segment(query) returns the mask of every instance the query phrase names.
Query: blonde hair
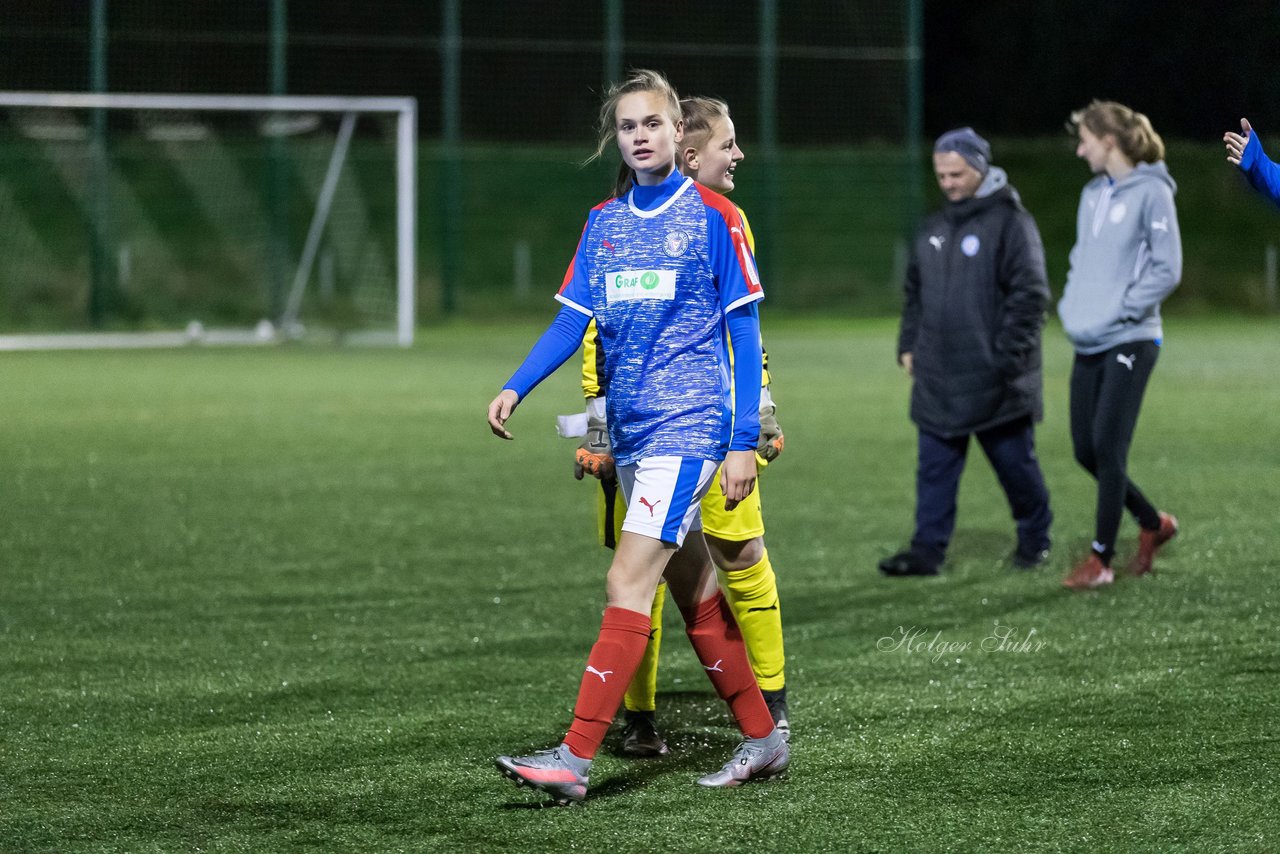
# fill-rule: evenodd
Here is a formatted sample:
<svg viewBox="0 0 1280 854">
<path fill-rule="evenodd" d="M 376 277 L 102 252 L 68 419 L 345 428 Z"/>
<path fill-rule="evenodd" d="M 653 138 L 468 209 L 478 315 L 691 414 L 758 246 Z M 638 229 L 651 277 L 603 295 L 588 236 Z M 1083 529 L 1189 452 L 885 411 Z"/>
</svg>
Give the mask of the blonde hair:
<svg viewBox="0 0 1280 854">
<path fill-rule="evenodd" d="M 699 149 L 706 144 L 712 133 L 715 122 L 729 119 L 729 107 L 723 100 L 706 97 L 689 97 L 680 101 L 684 130 L 682 149 L 692 148 Z"/>
<path fill-rule="evenodd" d="M 583 161 L 583 165 L 589 164 L 602 156 L 617 137 L 616 112 L 618 103 L 626 95 L 641 92 L 657 94 L 663 101 L 664 110 L 674 126 L 679 124 L 682 118 L 679 96 L 664 75 L 658 71 L 646 69 L 633 69 L 626 79 L 609 87 L 599 113 L 597 124 L 597 146 L 594 152 Z M 624 161 L 620 166 L 613 193 L 616 198 L 624 195 L 632 184 L 633 173 Z"/>
<path fill-rule="evenodd" d="M 1148 117 L 1118 102 L 1094 100 L 1086 107 L 1071 113 L 1068 129 L 1075 133 L 1082 125 L 1098 138 L 1112 135 L 1121 151 L 1130 161 L 1154 163 L 1164 159 L 1165 147 L 1161 138 L 1154 130 Z"/>
</svg>

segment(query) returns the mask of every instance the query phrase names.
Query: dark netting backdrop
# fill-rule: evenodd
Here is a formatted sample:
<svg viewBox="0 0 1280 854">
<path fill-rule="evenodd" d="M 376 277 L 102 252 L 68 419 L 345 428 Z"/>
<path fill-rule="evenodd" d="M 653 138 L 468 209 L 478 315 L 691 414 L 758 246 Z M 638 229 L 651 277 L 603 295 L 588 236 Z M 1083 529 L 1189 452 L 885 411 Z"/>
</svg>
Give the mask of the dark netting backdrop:
<svg viewBox="0 0 1280 854">
<path fill-rule="evenodd" d="M 418 101 L 418 300 L 423 320 L 447 311 L 479 315 L 548 311 L 588 209 L 606 194 L 617 157 L 585 167 L 602 89 L 630 67 L 662 69 L 682 94 L 713 95 L 729 101 L 744 154 L 734 198 L 754 224 L 770 304 L 785 310 L 893 311 L 898 301 L 904 236 L 921 203 L 920 132 L 920 0 L 708 3 L 611 1 L 592 3 L 389 0 L 234 3 L 188 0 L 179 3 L 70 0 L 7 0 L 0 32 L 0 88 L 6 90 L 138 93 L 411 96 Z M 30 137 L 31 113 L 0 112 L 0 220 L 29 242 L 85 248 L 67 235 L 86 226 L 43 204 L 21 176 L 37 168 L 54 182 L 69 183 L 68 169 L 31 165 L 52 142 Z M 112 186 L 127 183 L 144 207 L 164 210 L 157 197 L 173 186 L 174 206 L 228 207 L 201 199 L 160 150 L 108 159 Z M 385 247 L 393 187 L 373 147 L 386 130 L 361 123 L 353 151 L 365 158 L 357 219 L 367 231 L 348 239 Z M 31 312 L 22 303 L 42 296 L 11 287 L 0 303 L 3 325 L 74 322 L 84 298 L 64 295 L 67 311 Z M 291 258 L 301 251 L 313 182 L 297 177 L 313 167 L 292 165 L 287 193 L 302 225 L 291 223 L 280 251 Z M 229 280 L 218 296 L 221 260 L 209 262 L 210 276 L 188 275 L 188 285 L 235 316 L 242 285 Z M 335 135 L 331 118 L 297 132 L 319 134 L 309 155 L 294 141 L 280 147 L 281 157 L 322 157 Z M 153 229 L 177 257 L 198 256 L 199 234 L 174 227 Z M 129 151 L 140 118 L 111 116 L 107 144 Z M 143 322 L 139 314 L 174 312 L 163 301 L 122 300 L 117 322 Z M 224 163 L 246 187 L 273 180 L 243 157 Z M 89 276 L 87 263 L 67 265 L 67 279 Z M 79 189 L 53 187 L 48 196 L 75 199 Z M 44 113 L 46 125 L 63 119 Z"/>
</svg>

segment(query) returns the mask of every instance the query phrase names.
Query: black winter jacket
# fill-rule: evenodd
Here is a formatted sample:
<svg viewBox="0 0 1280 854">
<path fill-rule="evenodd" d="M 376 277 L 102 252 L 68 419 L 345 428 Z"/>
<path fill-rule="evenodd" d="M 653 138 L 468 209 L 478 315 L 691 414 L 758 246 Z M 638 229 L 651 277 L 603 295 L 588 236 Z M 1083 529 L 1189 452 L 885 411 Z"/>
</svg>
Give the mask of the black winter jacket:
<svg viewBox="0 0 1280 854">
<path fill-rule="evenodd" d="M 1043 247 L 1037 226 L 1011 186 L 1004 186 L 989 195 L 946 204 L 945 209 L 926 218 L 914 240 L 905 284 L 906 294 L 897 353 L 912 352 L 914 377 L 910 414 L 918 428 L 946 438 L 978 432 L 1027 416 L 1038 422 L 1043 416 L 1042 391 L 1041 331 L 1049 297 Z"/>
</svg>

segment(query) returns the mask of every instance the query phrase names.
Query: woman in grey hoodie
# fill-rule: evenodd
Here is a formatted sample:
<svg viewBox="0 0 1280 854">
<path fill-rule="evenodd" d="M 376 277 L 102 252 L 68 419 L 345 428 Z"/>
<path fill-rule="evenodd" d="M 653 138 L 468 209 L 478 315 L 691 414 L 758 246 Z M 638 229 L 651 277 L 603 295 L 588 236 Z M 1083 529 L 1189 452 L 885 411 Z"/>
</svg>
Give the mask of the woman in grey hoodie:
<svg viewBox="0 0 1280 854">
<path fill-rule="evenodd" d="M 1077 153 L 1096 175 L 1083 189 L 1077 219 L 1077 240 L 1069 256 L 1070 266 L 1058 313 L 1076 352 L 1070 386 L 1070 424 L 1075 458 L 1097 481 L 1096 531 L 1090 554 L 1075 567 L 1062 583 L 1070 589 L 1092 589 L 1114 581 L 1111 563 L 1123 511 L 1127 508 L 1140 525 L 1139 549 L 1128 567 L 1135 576 L 1149 573 L 1157 550 L 1178 532 L 1177 518 L 1159 511 L 1127 476 L 1127 457 L 1145 388 L 1158 355 L 1163 334 L 1159 306 L 1181 280 L 1182 255 L 1174 195 L 1177 188 L 1163 161 L 1164 146 L 1146 116 L 1118 103 L 1096 101 L 1071 115 L 1070 126 L 1078 136 Z"/>
</svg>

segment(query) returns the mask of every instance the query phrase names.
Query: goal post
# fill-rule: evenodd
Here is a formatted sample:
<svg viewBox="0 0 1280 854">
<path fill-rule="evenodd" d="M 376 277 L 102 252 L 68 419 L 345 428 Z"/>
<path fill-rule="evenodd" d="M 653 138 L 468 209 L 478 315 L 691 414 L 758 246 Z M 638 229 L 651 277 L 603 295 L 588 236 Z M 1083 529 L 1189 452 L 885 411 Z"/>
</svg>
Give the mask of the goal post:
<svg viewBox="0 0 1280 854">
<path fill-rule="evenodd" d="M 0 349 L 60 346 L 167 346 L 169 342 L 265 342 L 333 333 L 345 341 L 412 345 L 415 327 L 417 103 L 409 97 L 279 96 L 26 92 L 0 92 Z M 93 313 L 100 274 L 115 289 L 116 311 L 103 324 Z M 285 176 L 284 200 L 273 198 L 272 174 Z M 111 245 L 105 261 L 97 255 L 100 245 Z M 281 151 L 284 164 L 267 162 Z"/>
</svg>

